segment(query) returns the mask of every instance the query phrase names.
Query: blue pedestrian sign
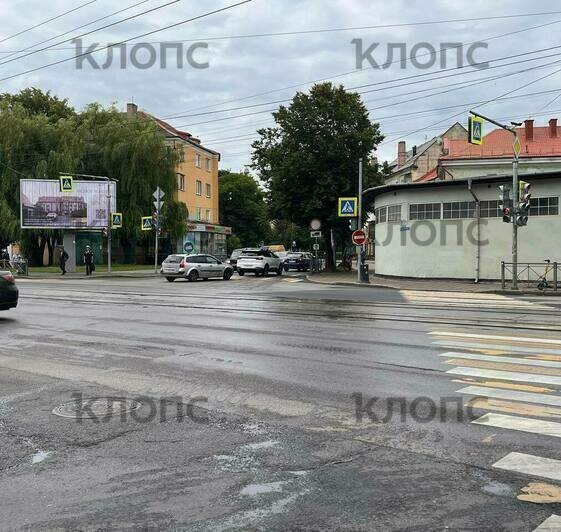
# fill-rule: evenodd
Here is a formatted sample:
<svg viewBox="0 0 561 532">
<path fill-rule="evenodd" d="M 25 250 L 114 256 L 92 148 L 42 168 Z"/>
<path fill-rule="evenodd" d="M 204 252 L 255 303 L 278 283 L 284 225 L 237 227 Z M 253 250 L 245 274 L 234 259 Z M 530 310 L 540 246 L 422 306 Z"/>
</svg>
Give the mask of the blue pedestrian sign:
<svg viewBox="0 0 561 532">
<path fill-rule="evenodd" d="M 354 217 L 358 216 L 358 197 L 342 197 L 338 199 L 338 217 Z"/>
<path fill-rule="evenodd" d="M 186 253 L 192 253 L 194 250 L 194 246 L 193 242 L 189 241 L 186 241 L 184 244 L 183 248 Z"/>
</svg>

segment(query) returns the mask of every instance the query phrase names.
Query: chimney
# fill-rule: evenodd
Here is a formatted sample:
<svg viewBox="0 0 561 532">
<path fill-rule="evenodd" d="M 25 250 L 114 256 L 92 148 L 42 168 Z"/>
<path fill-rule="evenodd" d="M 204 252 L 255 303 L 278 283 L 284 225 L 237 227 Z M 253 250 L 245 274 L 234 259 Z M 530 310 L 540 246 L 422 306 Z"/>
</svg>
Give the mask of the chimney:
<svg viewBox="0 0 561 532">
<path fill-rule="evenodd" d="M 398 168 L 404 165 L 406 160 L 406 142 L 404 141 L 399 141 L 398 146 L 397 166 Z"/>
<path fill-rule="evenodd" d="M 136 104 L 132 103 L 127 103 L 127 115 L 131 116 L 136 114 L 138 110 L 138 106 Z"/>
<path fill-rule="evenodd" d="M 532 141 L 534 136 L 533 133 L 533 128 L 534 120 L 530 119 L 524 121 L 525 129 L 525 137 L 526 141 Z"/>
<path fill-rule="evenodd" d="M 557 118 L 553 118 L 549 120 L 549 137 L 552 138 L 556 138 L 557 136 Z"/>
</svg>

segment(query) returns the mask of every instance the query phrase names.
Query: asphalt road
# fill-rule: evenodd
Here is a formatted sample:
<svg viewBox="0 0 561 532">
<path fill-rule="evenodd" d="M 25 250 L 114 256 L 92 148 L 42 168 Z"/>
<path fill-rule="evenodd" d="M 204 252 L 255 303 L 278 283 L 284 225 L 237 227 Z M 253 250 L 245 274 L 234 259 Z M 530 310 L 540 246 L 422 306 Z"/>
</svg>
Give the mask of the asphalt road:
<svg viewBox="0 0 561 532">
<path fill-rule="evenodd" d="M 0 315 L 0 525 L 2 529 L 307 530 L 533 530 L 545 521 L 561 531 L 561 522 L 551 515 L 561 515 L 561 339 L 560 298 L 403 291 L 318 285 L 296 275 L 171 284 L 162 279 L 81 279 L 21 280 L 19 308 Z M 529 487 L 549 503 L 517 499 Z"/>
</svg>

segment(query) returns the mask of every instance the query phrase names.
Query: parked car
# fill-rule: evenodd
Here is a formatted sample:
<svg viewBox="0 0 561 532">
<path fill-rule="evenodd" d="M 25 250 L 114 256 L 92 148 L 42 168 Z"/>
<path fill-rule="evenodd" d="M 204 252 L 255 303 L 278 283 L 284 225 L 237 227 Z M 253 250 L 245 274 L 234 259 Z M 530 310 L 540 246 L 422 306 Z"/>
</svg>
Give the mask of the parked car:
<svg viewBox="0 0 561 532">
<path fill-rule="evenodd" d="M 0 311 L 6 310 L 17 307 L 19 295 L 19 292 L 12 274 L 8 271 L 0 271 Z"/>
<path fill-rule="evenodd" d="M 163 261 L 160 273 L 168 282 L 172 282 L 178 278 L 183 278 L 193 282 L 200 279 L 221 278 L 228 281 L 232 276 L 234 271 L 231 265 L 223 262 L 211 255 L 199 254 L 192 255 L 182 254 L 174 254 L 169 256 Z"/>
<path fill-rule="evenodd" d="M 232 251 L 232 253 L 228 262 L 232 267 L 234 271 L 237 271 L 237 261 L 243 250 L 243 248 L 239 248 Z"/>
<path fill-rule="evenodd" d="M 283 266 L 285 271 L 288 272 L 289 270 L 306 271 L 310 270 L 311 264 L 311 256 L 309 253 L 301 252 L 290 252 L 284 261 Z"/>
<path fill-rule="evenodd" d="M 263 275 L 267 275 L 271 272 L 273 272 L 280 276 L 283 271 L 282 260 L 273 252 L 266 248 L 261 248 L 257 249 L 244 249 L 239 257 L 237 261 L 237 270 L 239 275 L 242 276 L 246 273 L 251 272 L 255 273 L 256 276 Z"/>
</svg>

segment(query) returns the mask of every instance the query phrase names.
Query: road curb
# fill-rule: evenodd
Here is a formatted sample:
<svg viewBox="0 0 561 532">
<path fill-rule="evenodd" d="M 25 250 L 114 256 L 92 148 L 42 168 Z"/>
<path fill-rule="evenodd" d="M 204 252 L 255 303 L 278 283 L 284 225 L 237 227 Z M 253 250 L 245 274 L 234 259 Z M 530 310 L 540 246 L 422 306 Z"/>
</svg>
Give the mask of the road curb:
<svg viewBox="0 0 561 532">
<path fill-rule="evenodd" d="M 366 284 L 357 282 L 345 281 L 322 281 L 315 279 L 311 275 L 306 276 L 307 281 L 316 284 L 335 286 L 344 286 L 355 287 L 359 286 L 363 288 L 381 288 L 393 290 L 406 290 L 424 292 L 453 292 L 475 294 L 517 295 L 519 296 L 538 295 L 545 297 L 556 296 L 561 296 L 561 292 L 546 292 L 527 290 L 514 290 L 508 289 L 502 290 L 498 289 L 476 290 L 478 291 L 464 289 L 452 288 L 442 288 L 438 287 L 432 288 L 427 288 L 405 287 L 393 285 L 375 284 Z"/>
</svg>

